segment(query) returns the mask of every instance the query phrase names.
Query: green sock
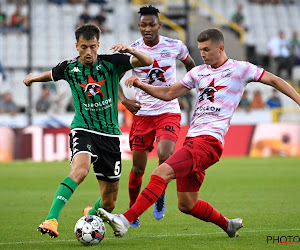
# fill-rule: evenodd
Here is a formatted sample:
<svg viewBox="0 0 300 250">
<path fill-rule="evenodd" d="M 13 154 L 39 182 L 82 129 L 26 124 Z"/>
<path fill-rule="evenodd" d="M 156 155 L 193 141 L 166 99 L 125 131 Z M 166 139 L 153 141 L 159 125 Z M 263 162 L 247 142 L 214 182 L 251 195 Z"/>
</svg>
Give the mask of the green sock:
<svg viewBox="0 0 300 250">
<path fill-rule="evenodd" d="M 98 208 L 103 208 L 102 203 L 102 198 L 100 197 L 95 203 L 93 207 L 89 210 L 88 215 L 97 215 L 97 212 Z M 109 211 L 107 212 L 112 212 L 113 210 Z"/>
<path fill-rule="evenodd" d="M 58 222 L 58 218 L 60 213 L 62 209 L 68 201 L 77 187 L 77 183 L 72 179 L 70 177 L 66 177 L 62 182 L 58 188 L 55 194 L 55 196 L 48 215 L 46 219 L 46 220 L 53 219 L 55 218 Z"/>
</svg>

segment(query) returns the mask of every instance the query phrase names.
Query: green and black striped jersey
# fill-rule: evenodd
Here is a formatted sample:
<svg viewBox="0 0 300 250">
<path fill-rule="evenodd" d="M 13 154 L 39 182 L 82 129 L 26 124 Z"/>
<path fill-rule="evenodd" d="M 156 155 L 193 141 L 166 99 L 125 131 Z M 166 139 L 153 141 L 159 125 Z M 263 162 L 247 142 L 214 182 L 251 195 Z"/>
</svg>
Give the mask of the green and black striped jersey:
<svg viewBox="0 0 300 250">
<path fill-rule="evenodd" d="M 122 54 L 114 54 L 112 55 L 98 55 L 96 63 L 90 67 L 85 66 L 78 61 L 78 57 L 71 60 L 67 60 L 60 63 L 52 69 L 52 80 L 57 81 L 63 79 L 69 83 L 71 89 L 75 110 L 75 115 L 71 125 L 71 129 L 77 128 L 81 128 L 103 134 L 114 136 L 122 135 L 118 123 L 118 93 L 120 77 L 121 74 L 133 68 L 130 56 Z"/>
</svg>

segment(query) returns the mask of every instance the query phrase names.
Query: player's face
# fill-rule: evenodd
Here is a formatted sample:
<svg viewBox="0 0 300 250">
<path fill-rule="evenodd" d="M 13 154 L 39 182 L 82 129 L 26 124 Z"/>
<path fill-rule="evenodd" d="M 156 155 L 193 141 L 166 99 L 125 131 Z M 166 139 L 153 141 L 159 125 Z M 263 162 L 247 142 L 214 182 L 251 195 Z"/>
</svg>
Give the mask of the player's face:
<svg viewBox="0 0 300 250">
<path fill-rule="evenodd" d="M 204 63 L 212 66 L 213 67 L 217 67 L 223 63 L 219 61 L 222 60 L 221 55 L 224 49 L 224 45 L 221 43 L 214 43 L 210 40 L 207 41 L 203 42 L 198 42 L 198 47 L 200 51 L 202 59 L 203 59 Z"/>
<path fill-rule="evenodd" d="M 80 36 L 77 43 L 76 44 L 76 48 L 78 52 L 80 57 L 79 60 L 83 65 L 88 66 L 92 66 L 97 60 L 97 53 L 99 46 L 99 42 L 96 38 L 90 39 L 92 40 L 87 40 Z"/>
<path fill-rule="evenodd" d="M 161 22 L 159 22 L 158 18 L 154 15 L 145 15 L 140 18 L 140 21 L 138 25 L 141 33 L 146 43 L 151 45 L 157 43 L 159 39 L 159 35 L 158 30 L 159 30 L 161 26 Z"/>
</svg>

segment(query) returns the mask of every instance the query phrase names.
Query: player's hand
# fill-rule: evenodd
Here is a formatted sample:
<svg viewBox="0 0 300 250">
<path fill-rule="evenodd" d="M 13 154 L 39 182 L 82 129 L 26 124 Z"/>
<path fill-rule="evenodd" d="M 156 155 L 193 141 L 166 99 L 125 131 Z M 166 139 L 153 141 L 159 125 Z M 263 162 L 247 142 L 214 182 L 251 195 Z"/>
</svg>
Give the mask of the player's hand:
<svg viewBox="0 0 300 250">
<path fill-rule="evenodd" d="M 119 44 L 114 45 L 110 48 L 114 54 L 116 52 L 125 53 L 131 53 L 133 49 L 133 48 L 127 45 L 122 43 L 117 43 Z"/>
<path fill-rule="evenodd" d="M 27 86 L 31 86 L 33 81 L 32 80 L 34 76 L 35 75 L 31 73 L 29 74 L 24 78 L 23 83 Z"/>
<path fill-rule="evenodd" d="M 141 103 L 135 100 L 125 99 L 122 103 L 126 108 L 127 109 L 133 114 L 135 114 L 139 111 L 141 107 Z"/>
<path fill-rule="evenodd" d="M 134 75 L 130 77 L 125 81 L 125 86 L 128 87 L 132 87 L 132 86 L 140 88 L 138 87 L 141 86 L 142 82 L 140 80 L 137 76 Z"/>
</svg>

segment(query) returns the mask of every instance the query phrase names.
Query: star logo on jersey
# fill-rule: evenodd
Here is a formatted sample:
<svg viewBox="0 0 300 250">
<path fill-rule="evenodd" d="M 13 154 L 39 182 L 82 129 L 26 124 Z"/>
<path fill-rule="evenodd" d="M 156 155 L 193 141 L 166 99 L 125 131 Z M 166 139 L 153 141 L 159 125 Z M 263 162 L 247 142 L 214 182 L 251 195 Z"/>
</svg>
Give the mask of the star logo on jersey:
<svg viewBox="0 0 300 250">
<path fill-rule="evenodd" d="M 102 85 L 104 84 L 106 80 L 104 80 L 97 82 L 89 75 L 88 78 L 88 84 L 79 84 L 80 87 L 84 88 L 84 91 L 87 92 L 88 92 L 88 99 L 89 101 L 91 97 L 94 96 L 98 95 L 100 93 L 104 98 L 105 96 L 101 89 Z"/>
<path fill-rule="evenodd" d="M 147 73 L 147 78 L 149 78 L 149 82 L 151 85 L 154 81 L 158 80 L 162 82 L 166 82 L 164 75 L 164 73 L 172 66 L 168 66 L 160 67 L 156 59 L 154 59 L 154 61 L 153 65 L 151 69 L 145 69 L 141 71 L 145 71 L 143 72 Z"/>
<path fill-rule="evenodd" d="M 208 100 L 212 102 L 214 102 L 214 93 L 221 89 L 227 87 L 225 86 L 214 86 L 214 78 L 206 88 L 199 88 L 200 93 L 199 100 L 200 102 L 204 100 Z"/>
</svg>

